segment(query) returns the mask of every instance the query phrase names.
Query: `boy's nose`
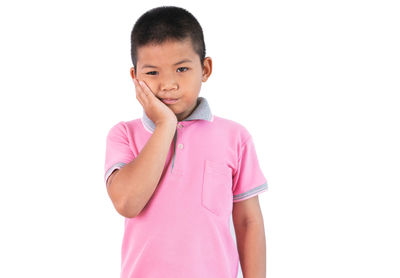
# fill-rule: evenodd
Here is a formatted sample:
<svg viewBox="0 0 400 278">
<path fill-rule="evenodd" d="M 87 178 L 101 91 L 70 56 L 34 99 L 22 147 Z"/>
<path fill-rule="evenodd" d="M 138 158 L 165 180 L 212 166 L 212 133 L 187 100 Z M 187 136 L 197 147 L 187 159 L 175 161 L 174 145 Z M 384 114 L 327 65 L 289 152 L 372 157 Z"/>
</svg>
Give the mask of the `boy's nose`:
<svg viewBox="0 0 400 278">
<path fill-rule="evenodd" d="M 178 89 L 178 85 L 174 80 L 170 80 L 168 81 L 162 81 L 160 85 L 160 90 L 165 92 L 174 91 L 172 90 L 176 90 Z"/>
<path fill-rule="evenodd" d="M 176 78 L 175 73 L 171 72 L 165 72 L 159 76 L 160 87 L 161 91 L 168 91 L 179 88 L 178 87 L 178 86 Z"/>
</svg>

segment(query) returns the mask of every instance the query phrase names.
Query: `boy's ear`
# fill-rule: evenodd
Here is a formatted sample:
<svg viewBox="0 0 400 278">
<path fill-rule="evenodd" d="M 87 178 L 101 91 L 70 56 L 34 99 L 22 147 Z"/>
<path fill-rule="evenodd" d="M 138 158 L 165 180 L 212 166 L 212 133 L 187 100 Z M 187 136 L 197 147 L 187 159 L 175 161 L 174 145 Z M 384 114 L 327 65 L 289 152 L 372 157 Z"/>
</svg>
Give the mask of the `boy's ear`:
<svg viewBox="0 0 400 278">
<path fill-rule="evenodd" d="M 136 78 L 135 70 L 134 67 L 131 67 L 130 70 L 130 74 L 133 80 L 134 79 Z"/>
<path fill-rule="evenodd" d="M 202 80 L 204 83 L 208 79 L 212 72 L 212 61 L 211 57 L 205 57 L 204 61 L 203 74 Z"/>
</svg>

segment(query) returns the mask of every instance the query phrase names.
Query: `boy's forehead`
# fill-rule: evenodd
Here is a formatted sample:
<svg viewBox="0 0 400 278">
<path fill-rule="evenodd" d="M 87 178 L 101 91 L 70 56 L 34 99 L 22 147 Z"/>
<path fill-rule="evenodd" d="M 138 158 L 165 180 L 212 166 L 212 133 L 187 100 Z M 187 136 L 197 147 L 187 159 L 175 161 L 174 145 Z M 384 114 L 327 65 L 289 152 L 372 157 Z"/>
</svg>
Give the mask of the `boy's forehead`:
<svg viewBox="0 0 400 278">
<path fill-rule="evenodd" d="M 160 44 L 149 44 L 138 48 L 137 53 L 137 64 L 154 63 L 158 64 L 163 63 L 176 63 L 178 60 L 189 59 L 194 63 L 197 55 L 197 54 L 194 50 L 190 39 L 186 39 L 185 41 L 167 41 Z"/>
</svg>

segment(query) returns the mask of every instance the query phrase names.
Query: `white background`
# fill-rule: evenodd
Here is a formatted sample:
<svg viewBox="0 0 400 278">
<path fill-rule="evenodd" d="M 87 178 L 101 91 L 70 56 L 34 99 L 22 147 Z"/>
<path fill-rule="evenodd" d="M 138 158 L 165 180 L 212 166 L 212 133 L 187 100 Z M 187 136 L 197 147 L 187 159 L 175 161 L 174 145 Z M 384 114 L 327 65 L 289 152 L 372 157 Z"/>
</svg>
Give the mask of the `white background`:
<svg viewBox="0 0 400 278">
<path fill-rule="evenodd" d="M 399 107 L 400 81 L 400 11 L 395 1 L 357 1 L 353 0 L 319 1 L 247 1 L 243 2 L 201 1 L 2 1 L 0 5 L 0 110 L 1 132 L 0 143 L 1 183 L 0 202 L 1 224 L 0 235 L 1 277 L 119 277 L 123 219 L 115 210 L 107 194 L 103 179 L 106 135 L 112 126 L 122 120 L 128 121 L 142 116 L 142 109 L 135 97 L 134 87 L 130 75 L 130 33 L 136 19 L 148 9 L 162 5 L 176 5 L 188 9 L 199 21 L 203 28 L 207 53 L 213 60 L 213 72 L 199 94 L 207 98 L 215 115 L 231 119 L 245 125 L 253 136 L 261 167 L 268 181 L 269 191 L 259 195 L 263 211 L 267 242 L 267 278 L 296 277 L 400 277 L 400 225 L 399 221 L 400 153 Z"/>
</svg>

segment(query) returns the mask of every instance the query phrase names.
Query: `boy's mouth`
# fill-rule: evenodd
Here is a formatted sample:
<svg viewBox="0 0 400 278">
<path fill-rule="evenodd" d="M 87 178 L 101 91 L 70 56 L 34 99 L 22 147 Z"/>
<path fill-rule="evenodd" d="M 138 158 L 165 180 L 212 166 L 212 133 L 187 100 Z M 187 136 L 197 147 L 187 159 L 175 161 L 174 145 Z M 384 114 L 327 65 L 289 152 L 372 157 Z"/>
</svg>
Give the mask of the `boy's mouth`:
<svg viewBox="0 0 400 278">
<path fill-rule="evenodd" d="M 177 99 L 161 99 L 162 101 L 163 102 L 167 104 L 173 104 L 177 102 L 179 100 Z"/>
</svg>

